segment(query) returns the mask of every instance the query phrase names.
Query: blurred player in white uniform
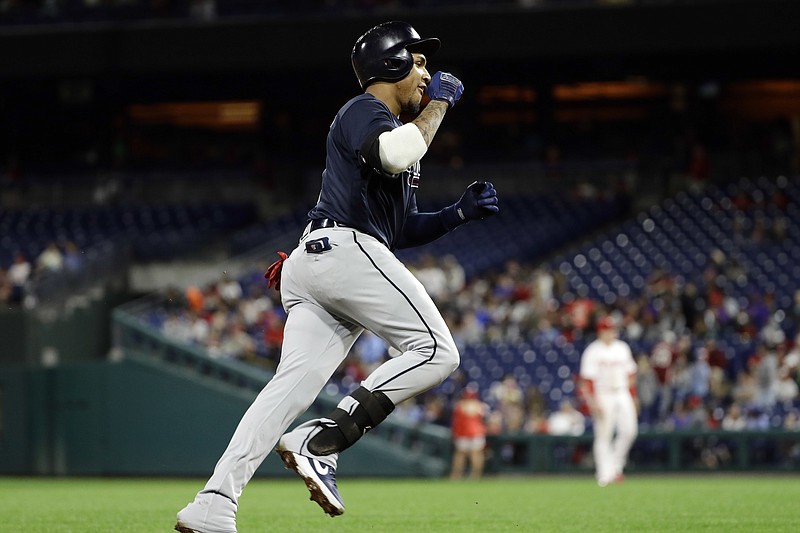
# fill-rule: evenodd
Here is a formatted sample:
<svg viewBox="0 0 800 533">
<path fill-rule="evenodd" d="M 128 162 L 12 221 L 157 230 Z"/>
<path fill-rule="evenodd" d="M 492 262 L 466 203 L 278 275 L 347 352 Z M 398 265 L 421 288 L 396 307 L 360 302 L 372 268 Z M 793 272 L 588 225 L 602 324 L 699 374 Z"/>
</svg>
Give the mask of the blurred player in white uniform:
<svg viewBox="0 0 800 533">
<path fill-rule="evenodd" d="M 617 338 L 617 329 L 612 317 L 603 317 L 598 323 L 597 329 L 598 337 L 585 350 L 581 358 L 580 373 L 582 390 L 589 407 L 593 421 L 594 433 L 594 441 L 593 448 L 597 481 L 600 486 L 621 482 L 623 478 L 623 471 L 629 451 L 637 435 L 638 429 L 638 418 L 636 402 L 636 380 L 637 367 L 628 344 Z"/>
</svg>

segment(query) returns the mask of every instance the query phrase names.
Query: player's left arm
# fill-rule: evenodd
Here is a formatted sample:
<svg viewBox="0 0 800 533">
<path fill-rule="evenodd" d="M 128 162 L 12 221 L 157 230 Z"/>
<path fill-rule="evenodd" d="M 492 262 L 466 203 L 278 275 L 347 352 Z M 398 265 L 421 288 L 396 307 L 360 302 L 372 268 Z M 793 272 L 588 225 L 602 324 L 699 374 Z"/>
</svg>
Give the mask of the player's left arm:
<svg viewBox="0 0 800 533">
<path fill-rule="evenodd" d="M 597 401 L 594 381 L 590 378 L 581 375 L 580 382 L 580 390 L 583 398 L 589 410 L 592 417 L 600 417 L 602 414 Z"/>
<path fill-rule="evenodd" d="M 476 181 L 469 186 L 458 202 L 437 212 L 426 213 L 410 212 L 405 221 L 402 237 L 396 248 L 405 248 L 422 245 L 437 239 L 455 228 L 472 220 L 480 220 L 499 213 L 500 207 L 496 189 L 491 182 Z"/>
</svg>

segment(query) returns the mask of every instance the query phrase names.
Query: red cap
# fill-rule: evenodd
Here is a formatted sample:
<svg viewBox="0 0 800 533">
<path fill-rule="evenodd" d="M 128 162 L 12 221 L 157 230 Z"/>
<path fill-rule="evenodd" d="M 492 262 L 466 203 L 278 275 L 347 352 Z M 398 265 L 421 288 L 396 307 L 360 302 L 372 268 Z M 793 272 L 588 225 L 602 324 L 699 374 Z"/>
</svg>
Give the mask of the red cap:
<svg viewBox="0 0 800 533">
<path fill-rule="evenodd" d="M 602 318 L 597 322 L 597 330 L 599 331 L 611 329 L 616 329 L 616 325 L 612 317 L 606 316 Z"/>
</svg>

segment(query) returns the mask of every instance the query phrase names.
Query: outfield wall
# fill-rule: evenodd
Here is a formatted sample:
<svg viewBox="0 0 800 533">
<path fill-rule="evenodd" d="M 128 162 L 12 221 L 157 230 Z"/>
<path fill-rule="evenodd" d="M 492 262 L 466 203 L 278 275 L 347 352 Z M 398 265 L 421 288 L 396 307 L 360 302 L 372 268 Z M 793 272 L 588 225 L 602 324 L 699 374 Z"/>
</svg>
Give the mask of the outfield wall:
<svg viewBox="0 0 800 533">
<path fill-rule="evenodd" d="M 208 476 L 239 420 L 256 395 L 255 390 L 222 382 L 216 377 L 148 358 L 130 357 L 117 362 L 76 363 L 52 368 L 0 367 L 0 474 L 37 475 L 191 476 Z M 800 471 L 800 432 L 653 431 L 640 434 L 632 451 L 628 471 L 714 471 L 719 470 Z M 446 474 L 450 458 L 447 431 L 437 433 L 403 426 L 391 418 L 341 456 L 340 465 L 350 476 L 437 477 Z M 591 472 L 591 433 L 576 437 L 559 437 L 548 435 L 508 435 L 490 437 L 486 473 L 562 473 Z M 277 476 L 289 475 L 275 455 L 270 453 L 256 475 Z M 316 413 L 331 408 L 327 404 L 313 407 L 301 421 Z"/>
<path fill-rule="evenodd" d="M 79 363 L 48 369 L 0 368 L 0 474 L 71 475 L 209 475 L 244 412 L 255 397 L 255 392 L 220 383 L 216 379 L 199 377 L 190 371 L 140 359 L 125 359 L 118 362 Z M 387 446 L 385 442 L 367 435 L 339 463 L 352 476 L 422 476 L 427 464 L 399 446 Z M 275 454 L 270 453 L 257 474 L 271 476 L 290 475 Z M 442 475 L 440 466 L 429 470 L 426 475 Z"/>
</svg>

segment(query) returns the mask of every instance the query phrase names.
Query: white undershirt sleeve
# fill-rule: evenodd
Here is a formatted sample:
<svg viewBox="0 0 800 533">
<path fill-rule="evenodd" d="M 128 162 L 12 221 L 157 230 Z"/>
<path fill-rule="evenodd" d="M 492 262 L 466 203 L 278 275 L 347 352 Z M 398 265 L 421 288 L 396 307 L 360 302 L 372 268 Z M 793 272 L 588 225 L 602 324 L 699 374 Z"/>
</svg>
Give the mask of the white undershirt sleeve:
<svg viewBox="0 0 800 533">
<path fill-rule="evenodd" d="M 385 171 L 392 174 L 399 174 L 421 159 L 426 152 L 428 147 L 418 127 L 414 124 L 409 123 L 383 133 L 378 137 L 379 147 L 379 154 L 382 166 Z"/>
</svg>

